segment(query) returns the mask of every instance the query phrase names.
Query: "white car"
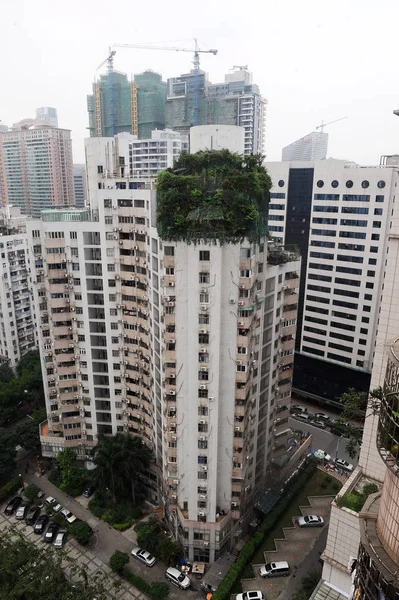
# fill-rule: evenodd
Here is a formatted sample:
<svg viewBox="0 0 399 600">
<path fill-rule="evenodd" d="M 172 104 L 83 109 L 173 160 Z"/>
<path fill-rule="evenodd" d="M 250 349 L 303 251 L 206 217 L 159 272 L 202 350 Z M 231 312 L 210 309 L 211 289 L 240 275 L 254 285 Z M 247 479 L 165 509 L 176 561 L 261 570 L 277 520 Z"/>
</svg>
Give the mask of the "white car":
<svg viewBox="0 0 399 600">
<path fill-rule="evenodd" d="M 146 565 L 146 566 L 151 567 L 155 564 L 156 560 L 154 556 L 152 555 L 147 551 L 138 547 L 136 547 L 131 551 L 131 555 Z"/>
<path fill-rule="evenodd" d="M 66 508 L 63 508 L 60 513 L 67 521 L 67 522 L 71 524 L 75 521 L 76 521 L 76 517 Z M 55 511 L 55 508 L 54 509 Z"/>
<path fill-rule="evenodd" d="M 60 529 L 54 541 L 53 542 L 54 547 L 57 548 L 62 548 L 64 545 L 66 541 L 67 537 L 67 531 L 64 529 Z"/>
<path fill-rule="evenodd" d="M 302 516 L 297 519 L 297 523 L 299 527 L 319 527 L 324 525 L 324 520 L 321 516 L 315 515 L 310 515 L 306 516 Z"/>
<path fill-rule="evenodd" d="M 239 594 L 236 595 L 236 600 L 264 600 L 264 594 L 260 591 L 250 591 Z"/>
<path fill-rule="evenodd" d="M 343 469 L 349 472 L 352 472 L 354 467 L 353 466 L 352 464 L 342 459 L 336 459 L 335 461 L 335 465 L 339 468 Z"/>
<path fill-rule="evenodd" d="M 48 505 L 52 506 L 57 503 L 56 499 L 50 496 L 48 497 L 47 497 L 45 501 Z"/>
<path fill-rule="evenodd" d="M 54 512 L 58 512 L 63 508 L 61 504 L 57 503 L 56 505 L 52 507 Z"/>
<path fill-rule="evenodd" d="M 331 461 L 331 455 L 320 449 L 318 449 L 314 454 L 315 457 L 322 460 L 329 462 Z"/>
<path fill-rule="evenodd" d="M 177 568 L 169 567 L 165 573 L 166 578 L 173 584 L 182 589 L 187 589 L 190 587 L 191 583 L 190 579 L 180 571 Z"/>
</svg>

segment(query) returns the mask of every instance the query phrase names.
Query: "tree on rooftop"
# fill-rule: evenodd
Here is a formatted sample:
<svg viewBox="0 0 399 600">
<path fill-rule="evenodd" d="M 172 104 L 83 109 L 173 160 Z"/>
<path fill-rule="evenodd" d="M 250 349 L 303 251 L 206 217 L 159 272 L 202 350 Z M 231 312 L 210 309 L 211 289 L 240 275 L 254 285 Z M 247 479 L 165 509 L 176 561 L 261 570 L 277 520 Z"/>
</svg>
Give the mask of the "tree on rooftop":
<svg viewBox="0 0 399 600">
<path fill-rule="evenodd" d="M 203 239 L 221 243 L 236 243 L 246 238 L 255 241 L 266 233 L 269 193 L 271 186 L 271 179 L 262 164 L 263 157 L 259 155 L 242 156 L 226 150 L 220 151 L 203 151 L 192 154 L 183 153 L 176 162 L 173 168 L 159 174 L 157 180 L 157 228 L 162 239 L 175 241 L 182 240 L 196 243 Z"/>
</svg>

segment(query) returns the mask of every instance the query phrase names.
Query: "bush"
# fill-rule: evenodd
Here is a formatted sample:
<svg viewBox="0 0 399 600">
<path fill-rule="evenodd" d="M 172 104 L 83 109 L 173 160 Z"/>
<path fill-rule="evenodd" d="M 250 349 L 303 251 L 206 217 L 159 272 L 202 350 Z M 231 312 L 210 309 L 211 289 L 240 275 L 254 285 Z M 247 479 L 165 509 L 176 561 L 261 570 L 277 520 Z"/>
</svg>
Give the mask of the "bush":
<svg viewBox="0 0 399 600">
<path fill-rule="evenodd" d="M 365 499 L 371 494 L 378 492 L 379 489 L 377 484 L 371 483 L 367 484 L 363 487 L 363 494 L 365 497 Z"/>
<path fill-rule="evenodd" d="M 236 562 L 232 565 L 213 596 L 213 600 L 229 600 L 233 589 L 245 568 L 263 542 L 266 536 L 273 528 L 277 520 L 285 511 L 294 497 L 299 493 L 305 484 L 314 473 L 317 467 L 317 461 L 311 460 L 300 475 L 293 481 L 275 506 L 265 518 L 256 534 L 245 545 L 239 555 Z"/>
<path fill-rule="evenodd" d="M 131 523 L 123 523 L 121 524 L 113 524 L 113 528 L 118 531 L 122 531 L 122 532 L 130 528 L 131 527 Z"/>
<path fill-rule="evenodd" d="M 20 482 L 19 478 L 14 478 L 8 482 L 2 487 L 0 489 L 0 502 L 2 502 L 7 499 L 12 495 L 17 492 L 20 486 Z"/>
<path fill-rule="evenodd" d="M 333 490 L 338 492 L 341 488 L 340 482 L 339 484 L 336 480 L 332 485 Z"/>
<path fill-rule="evenodd" d="M 362 509 L 367 498 L 370 494 L 378 492 L 379 488 L 376 484 L 371 483 L 364 485 L 362 493 L 355 490 L 351 492 L 347 492 L 342 496 L 338 496 L 336 500 L 337 506 L 341 507 L 345 507 L 356 512 L 360 512 Z"/>
<path fill-rule="evenodd" d="M 62 475 L 59 469 L 55 468 L 50 471 L 48 475 L 48 479 L 51 483 L 57 487 L 61 486 L 62 479 Z"/>
<path fill-rule="evenodd" d="M 326 476 L 324 479 L 324 480 L 326 484 L 330 484 L 332 481 L 332 477 L 330 476 Z"/>
<path fill-rule="evenodd" d="M 117 550 L 111 556 L 109 561 L 109 565 L 112 570 L 117 573 L 122 573 L 123 570 L 126 565 L 129 561 L 129 556 L 127 553 Z"/>
<path fill-rule="evenodd" d="M 27 499 L 28 500 L 33 503 L 36 501 L 39 492 L 39 488 L 35 485 L 33 484 L 29 484 L 24 490 L 24 494 Z"/>
<path fill-rule="evenodd" d="M 119 573 L 127 580 L 138 589 L 149 596 L 154 600 L 162 600 L 168 596 L 170 589 L 169 585 L 165 582 L 154 582 L 150 585 L 141 577 L 136 575 L 127 569 L 123 569 L 122 573 Z"/>
<path fill-rule="evenodd" d="M 150 595 L 153 600 L 162 600 L 169 595 L 169 591 L 170 591 L 169 585 L 165 582 L 154 582 L 151 584 Z"/>
<path fill-rule="evenodd" d="M 76 521 L 70 525 L 68 529 L 72 536 L 82 545 L 86 545 L 88 544 L 93 533 L 92 528 L 88 524 L 81 521 Z"/>
</svg>

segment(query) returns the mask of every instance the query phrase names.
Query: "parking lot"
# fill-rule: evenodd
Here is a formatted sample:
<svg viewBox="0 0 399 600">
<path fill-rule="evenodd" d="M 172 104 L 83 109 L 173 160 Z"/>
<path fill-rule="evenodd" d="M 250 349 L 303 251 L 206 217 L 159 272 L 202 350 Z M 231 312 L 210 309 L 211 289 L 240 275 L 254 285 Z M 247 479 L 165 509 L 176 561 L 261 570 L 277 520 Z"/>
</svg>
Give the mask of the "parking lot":
<svg viewBox="0 0 399 600">
<path fill-rule="evenodd" d="M 294 522 L 292 527 L 284 529 L 285 538 L 276 540 L 275 541 L 276 550 L 272 552 L 264 552 L 265 559 L 263 564 L 270 562 L 285 561 L 289 563 L 291 570 L 290 576 L 284 577 L 276 577 L 264 579 L 259 575 L 259 567 L 262 565 L 253 565 L 255 575 L 255 579 L 248 579 L 242 580 L 242 585 L 243 591 L 259 590 L 263 592 L 267 600 L 276 600 L 280 595 L 291 579 L 300 578 L 300 566 L 302 562 L 312 549 L 324 530 L 328 525 L 331 509 L 331 498 L 321 497 L 310 498 L 310 505 L 305 507 L 301 507 L 302 516 L 316 514 L 322 516 L 325 522 L 323 527 L 309 528 L 299 528 Z"/>
<path fill-rule="evenodd" d="M 87 501 L 81 503 L 65 494 L 44 477 L 39 477 L 35 472 L 24 475 L 25 484 L 33 483 L 43 490 L 46 497 L 51 496 L 70 511 L 79 519 L 89 524 L 94 532 L 92 543 L 89 548 L 80 545 L 70 536 L 63 550 L 80 564 L 86 565 L 89 573 L 94 574 L 99 570 L 109 577 L 108 588 L 112 597 L 118 600 L 148 600 L 148 598 L 133 586 L 112 573 L 108 565 L 109 559 L 116 549 L 129 554 L 136 545 L 136 537 L 133 528 L 121 534 L 103 521 L 95 517 L 84 505 Z M 166 581 L 165 574 L 166 566 L 158 562 L 150 569 L 131 557 L 128 566 L 133 573 L 140 576 L 149 583 L 156 581 Z M 22 532 L 29 540 L 49 546 L 42 541 L 42 536 L 34 534 L 32 527 L 26 525 L 25 521 L 17 521 L 14 516 L 5 516 L 4 511 L 6 502 L 0 509 L 0 529 L 2 530 L 12 525 Z M 196 600 L 203 597 L 197 589 L 181 590 L 170 584 L 170 593 L 168 598 L 172 600 Z M 122 583 L 122 588 L 118 590 L 115 587 L 115 582 Z M 198 582 L 194 582 L 194 586 L 198 587 Z"/>
</svg>

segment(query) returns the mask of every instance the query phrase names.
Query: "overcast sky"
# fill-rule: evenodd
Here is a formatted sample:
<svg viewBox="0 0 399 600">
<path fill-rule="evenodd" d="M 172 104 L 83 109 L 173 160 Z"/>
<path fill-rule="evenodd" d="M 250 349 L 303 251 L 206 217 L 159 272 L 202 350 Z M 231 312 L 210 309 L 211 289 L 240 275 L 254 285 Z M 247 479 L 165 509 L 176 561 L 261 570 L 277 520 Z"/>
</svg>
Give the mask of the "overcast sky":
<svg viewBox="0 0 399 600">
<path fill-rule="evenodd" d="M 197 3 L 186 0 L 114 1 L 96 0 L 2 0 L 0 12 L 0 120 L 7 125 L 33 115 L 35 108 L 43 105 L 57 107 L 60 126 L 72 129 L 74 162 L 84 162 L 83 140 L 87 135 L 86 95 L 90 93 L 95 70 L 108 54 L 108 46 L 114 43 L 137 43 L 166 42 L 191 47 L 193 37 L 197 37 L 203 46 L 220 50 L 218 56 L 202 54 L 201 67 L 209 73 L 210 82 L 220 81 L 233 65 L 248 65 L 268 102 L 266 130 L 266 151 L 268 160 L 281 160 L 281 147 L 316 129 L 316 125 L 345 116 L 350 117 L 325 129 L 330 133 L 329 156 L 350 159 L 363 164 L 377 164 L 381 154 L 399 153 L 399 118 L 392 115 L 392 110 L 399 107 L 399 0 L 257 0 L 246 2 L 235 0 L 202 0 Z M 164 79 L 187 72 L 191 67 L 192 56 L 187 53 L 119 49 L 115 58 L 115 69 L 131 74 L 150 68 L 163 74 Z"/>
</svg>

